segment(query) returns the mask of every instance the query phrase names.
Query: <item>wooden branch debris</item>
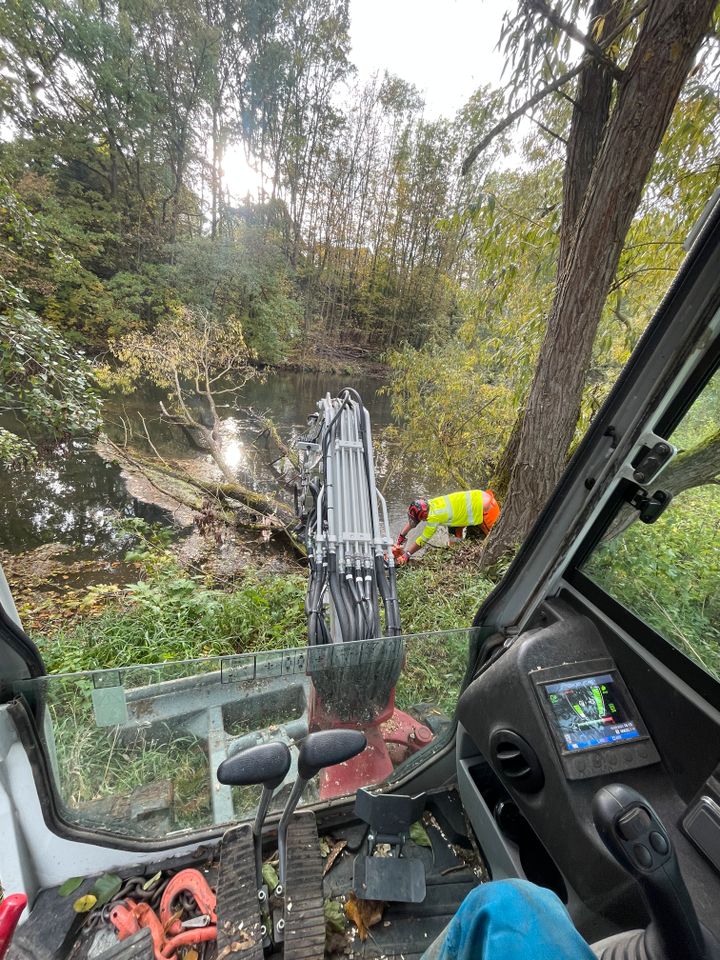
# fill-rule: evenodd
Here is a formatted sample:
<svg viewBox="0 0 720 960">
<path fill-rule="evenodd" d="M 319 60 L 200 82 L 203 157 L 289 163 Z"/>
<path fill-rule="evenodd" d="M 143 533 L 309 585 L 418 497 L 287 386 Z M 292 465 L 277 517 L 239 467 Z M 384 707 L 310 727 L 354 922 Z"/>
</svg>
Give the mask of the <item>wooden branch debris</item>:
<svg viewBox="0 0 720 960">
<path fill-rule="evenodd" d="M 142 474 L 149 484 L 166 498 L 197 513 L 208 500 L 215 502 L 228 524 L 239 528 L 258 532 L 266 538 L 277 537 L 298 556 L 305 557 L 305 548 L 294 532 L 295 518 L 294 513 L 288 505 L 266 494 L 248 488 L 238 482 L 216 482 L 191 476 L 184 468 L 160 458 L 150 459 L 104 438 L 100 452 L 107 457 Z"/>
</svg>

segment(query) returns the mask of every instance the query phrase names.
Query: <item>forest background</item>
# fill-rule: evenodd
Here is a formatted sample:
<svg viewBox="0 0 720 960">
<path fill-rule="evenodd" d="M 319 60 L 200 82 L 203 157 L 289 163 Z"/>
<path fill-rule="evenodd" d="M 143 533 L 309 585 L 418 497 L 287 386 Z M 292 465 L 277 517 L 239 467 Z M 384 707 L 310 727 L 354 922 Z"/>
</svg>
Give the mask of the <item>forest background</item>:
<svg viewBox="0 0 720 960">
<path fill-rule="evenodd" d="M 439 481 L 457 487 L 494 484 L 502 497 L 509 481 L 507 451 L 532 384 L 556 291 L 567 210 L 567 154 L 580 92 L 574 63 L 593 59 L 611 74 L 631 69 L 648 5 L 567 1 L 553 9 L 538 0 L 523 0 L 505 22 L 502 43 L 509 70 L 503 87 L 479 89 L 454 117 L 427 120 L 421 95 L 413 85 L 388 73 L 359 84 L 350 57 L 348 0 L 49 0 L 9 0 L 0 11 L 0 111 L 5 139 L 0 148 L 0 400 L 16 417 L 0 426 L 0 457 L 7 470 L 27 469 L 70 434 L 89 434 L 102 428 L 102 392 L 149 379 L 168 391 L 168 417 L 201 432 L 227 482 L 212 420 L 188 420 L 188 373 L 170 345 L 203 358 L 210 376 L 233 373 L 235 392 L 254 371 L 285 365 L 346 369 L 372 361 L 383 364 L 397 422 L 395 438 L 406 463 L 429 460 Z M 607 289 L 587 360 L 578 373 L 583 391 L 568 450 L 581 436 L 633 348 L 683 257 L 683 242 L 720 178 L 717 23 L 709 22 L 687 49 L 689 70 L 662 134 Z M 223 158 L 240 146 L 257 170 L 260 193 L 239 203 L 228 191 Z M 528 109 L 524 136 L 502 120 L 547 88 Z M 703 480 L 711 484 L 720 464 L 720 436 L 716 432 Z M 625 27 L 607 48 L 609 8 Z M 479 142 L 486 145 L 463 174 L 462 163 Z M 561 471 L 567 450 L 560 450 L 551 472 Z M 161 564 L 167 582 L 183 575 Z M 608 86 L 608 110 L 621 96 Z M 210 390 L 197 394 L 212 405 Z"/>
</svg>

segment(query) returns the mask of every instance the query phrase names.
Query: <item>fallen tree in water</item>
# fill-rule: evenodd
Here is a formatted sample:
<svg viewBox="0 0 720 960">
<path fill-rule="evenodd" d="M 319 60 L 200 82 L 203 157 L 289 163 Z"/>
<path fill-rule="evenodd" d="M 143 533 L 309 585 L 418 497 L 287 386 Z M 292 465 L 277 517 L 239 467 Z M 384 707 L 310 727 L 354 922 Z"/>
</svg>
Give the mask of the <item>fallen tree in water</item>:
<svg viewBox="0 0 720 960">
<path fill-rule="evenodd" d="M 198 525 L 223 524 L 254 534 L 264 541 L 276 540 L 298 557 L 304 557 L 306 552 L 304 546 L 293 530 L 298 522 L 290 505 L 268 494 L 253 490 L 237 481 L 215 481 L 192 475 L 185 466 L 157 456 L 148 457 L 129 447 L 118 444 L 105 437 L 98 444 L 98 452 L 106 459 L 118 463 L 127 474 L 141 477 L 153 490 L 150 499 L 174 513 L 184 508 Z"/>
<path fill-rule="evenodd" d="M 237 400 L 247 382 L 260 374 L 252 365 L 254 355 L 244 342 L 241 324 L 232 317 L 222 321 L 206 310 L 185 308 L 182 313 L 164 318 L 151 333 L 133 333 L 119 340 L 112 349 L 122 364 L 121 373 L 108 376 L 130 381 L 145 377 L 168 392 L 158 405 L 164 421 L 182 429 L 193 445 L 207 452 L 223 479 L 219 480 L 189 472 L 187 467 L 162 457 L 146 421 L 141 414 L 143 446 L 149 448 L 150 456 L 130 445 L 134 430 L 125 422 L 125 442 L 121 445 L 105 438 L 100 445 L 100 454 L 119 463 L 127 471 L 142 475 L 160 498 L 191 510 L 199 527 L 221 522 L 259 535 L 265 541 L 275 538 L 297 555 L 305 556 L 304 547 L 293 531 L 297 519 L 290 504 L 272 495 L 250 488 L 241 482 L 226 457 L 220 412 L 232 399 Z M 265 438 L 270 459 L 265 465 L 274 484 L 292 485 L 283 463 L 291 469 L 298 461 L 268 416 L 245 410 L 260 436 Z"/>
</svg>

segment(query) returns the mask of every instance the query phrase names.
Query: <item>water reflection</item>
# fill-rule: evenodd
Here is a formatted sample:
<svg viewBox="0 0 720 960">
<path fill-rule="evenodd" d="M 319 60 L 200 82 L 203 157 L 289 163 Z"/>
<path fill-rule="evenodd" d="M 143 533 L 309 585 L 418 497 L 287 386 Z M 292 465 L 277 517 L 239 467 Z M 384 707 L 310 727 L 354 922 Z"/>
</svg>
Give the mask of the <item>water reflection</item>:
<svg viewBox="0 0 720 960">
<path fill-rule="evenodd" d="M 14 553 L 24 551 L 50 542 L 62 542 L 74 547 L 81 554 L 97 548 L 105 556 L 116 556 L 122 549 L 125 537 L 117 532 L 113 522 L 118 515 L 126 517 L 138 516 L 150 522 L 171 522 L 166 510 L 139 501 L 129 495 L 118 466 L 103 461 L 87 443 L 67 443 L 54 456 L 52 464 L 35 471 L 0 471 L 0 488 L 3 492 L 0 508 L 0 546 Z"/>
<path fill-rule="evenodd" d="M 58 541 L 86 550 L 99 547 L 106 556 L 118 556 L 123 550 L 122 538 L 115 532 L 112 521 L 115 516 L 138 516 L 150 522 L 173 522 L 168 511 L 142 502 L 129 495 L 118 466 L 104 461 L 88 443 L 66 443 L 41 470 L 18 472 L 0 472 L 0 547 L 15 553 Z M 257 421 L 247 416 L 247 408 L 270 415 L 285 441 L 305 430 L 307 416 L 315 410 L 317 401 L 327 392 L 336 395 L 343 386 L 351 385 L 360 392 L 369 411 L 374 432 L 378 481 L 381 487 L 389 474 L 384 490 L 394 531 L 403 524 L 408 503 L 417 495 L 440 492 L 423 478 L 411 475 L 396 463 L 396 452 L 379 441 L 379 433 L 391 422 L 390 399 L 379 392 L 382 385 L 377 379 L 288 372 L 268 375 L 265 380 L 250 381 L 233 407 L 228 408 L 223 418 L 224 456 L 243 483 L 256 489 L 273 490 L 278 484 L 264 466 L 271 456 L 258 435 Z M 110 398 L 103 407 L 109 436 L 121 443 L 129 430 L 133 444 L 143 443 L 141 413 L 159 453 L 169 460 L 195 460 L 209 475 L 215 468 L 207 453 L 194 447 L 183 430 L 160 420 L 158 404 L 163 393 L 149 386 L 126 397 Z"/>
</svg>

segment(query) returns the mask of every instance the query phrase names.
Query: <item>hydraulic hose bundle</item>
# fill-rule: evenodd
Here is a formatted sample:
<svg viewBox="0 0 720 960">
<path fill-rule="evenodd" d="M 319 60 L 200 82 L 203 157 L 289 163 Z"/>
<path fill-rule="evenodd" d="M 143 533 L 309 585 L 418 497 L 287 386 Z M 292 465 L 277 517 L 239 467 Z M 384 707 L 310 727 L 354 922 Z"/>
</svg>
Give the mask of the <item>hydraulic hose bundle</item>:
<svg viewBox="0 0 720 960">
<path fill-rule="evenodd" d="M 302 462 L 297 494 L 297 508 L 308 553 L 310 577 L 306 601 L 309 644 L 314 645 L 401 635 L 394 562 L 390 548 L 389 525 L 385 500 L 376 488 L 369 414 L 356 390 L 347 387 L 334 399 L 328 393 L 318 404 L 318 412 L 311 417 L 309 430 L 295 442 Z M 384 624 L 380 615 L 380 601 L 384 610 Z"/>
</svg>

